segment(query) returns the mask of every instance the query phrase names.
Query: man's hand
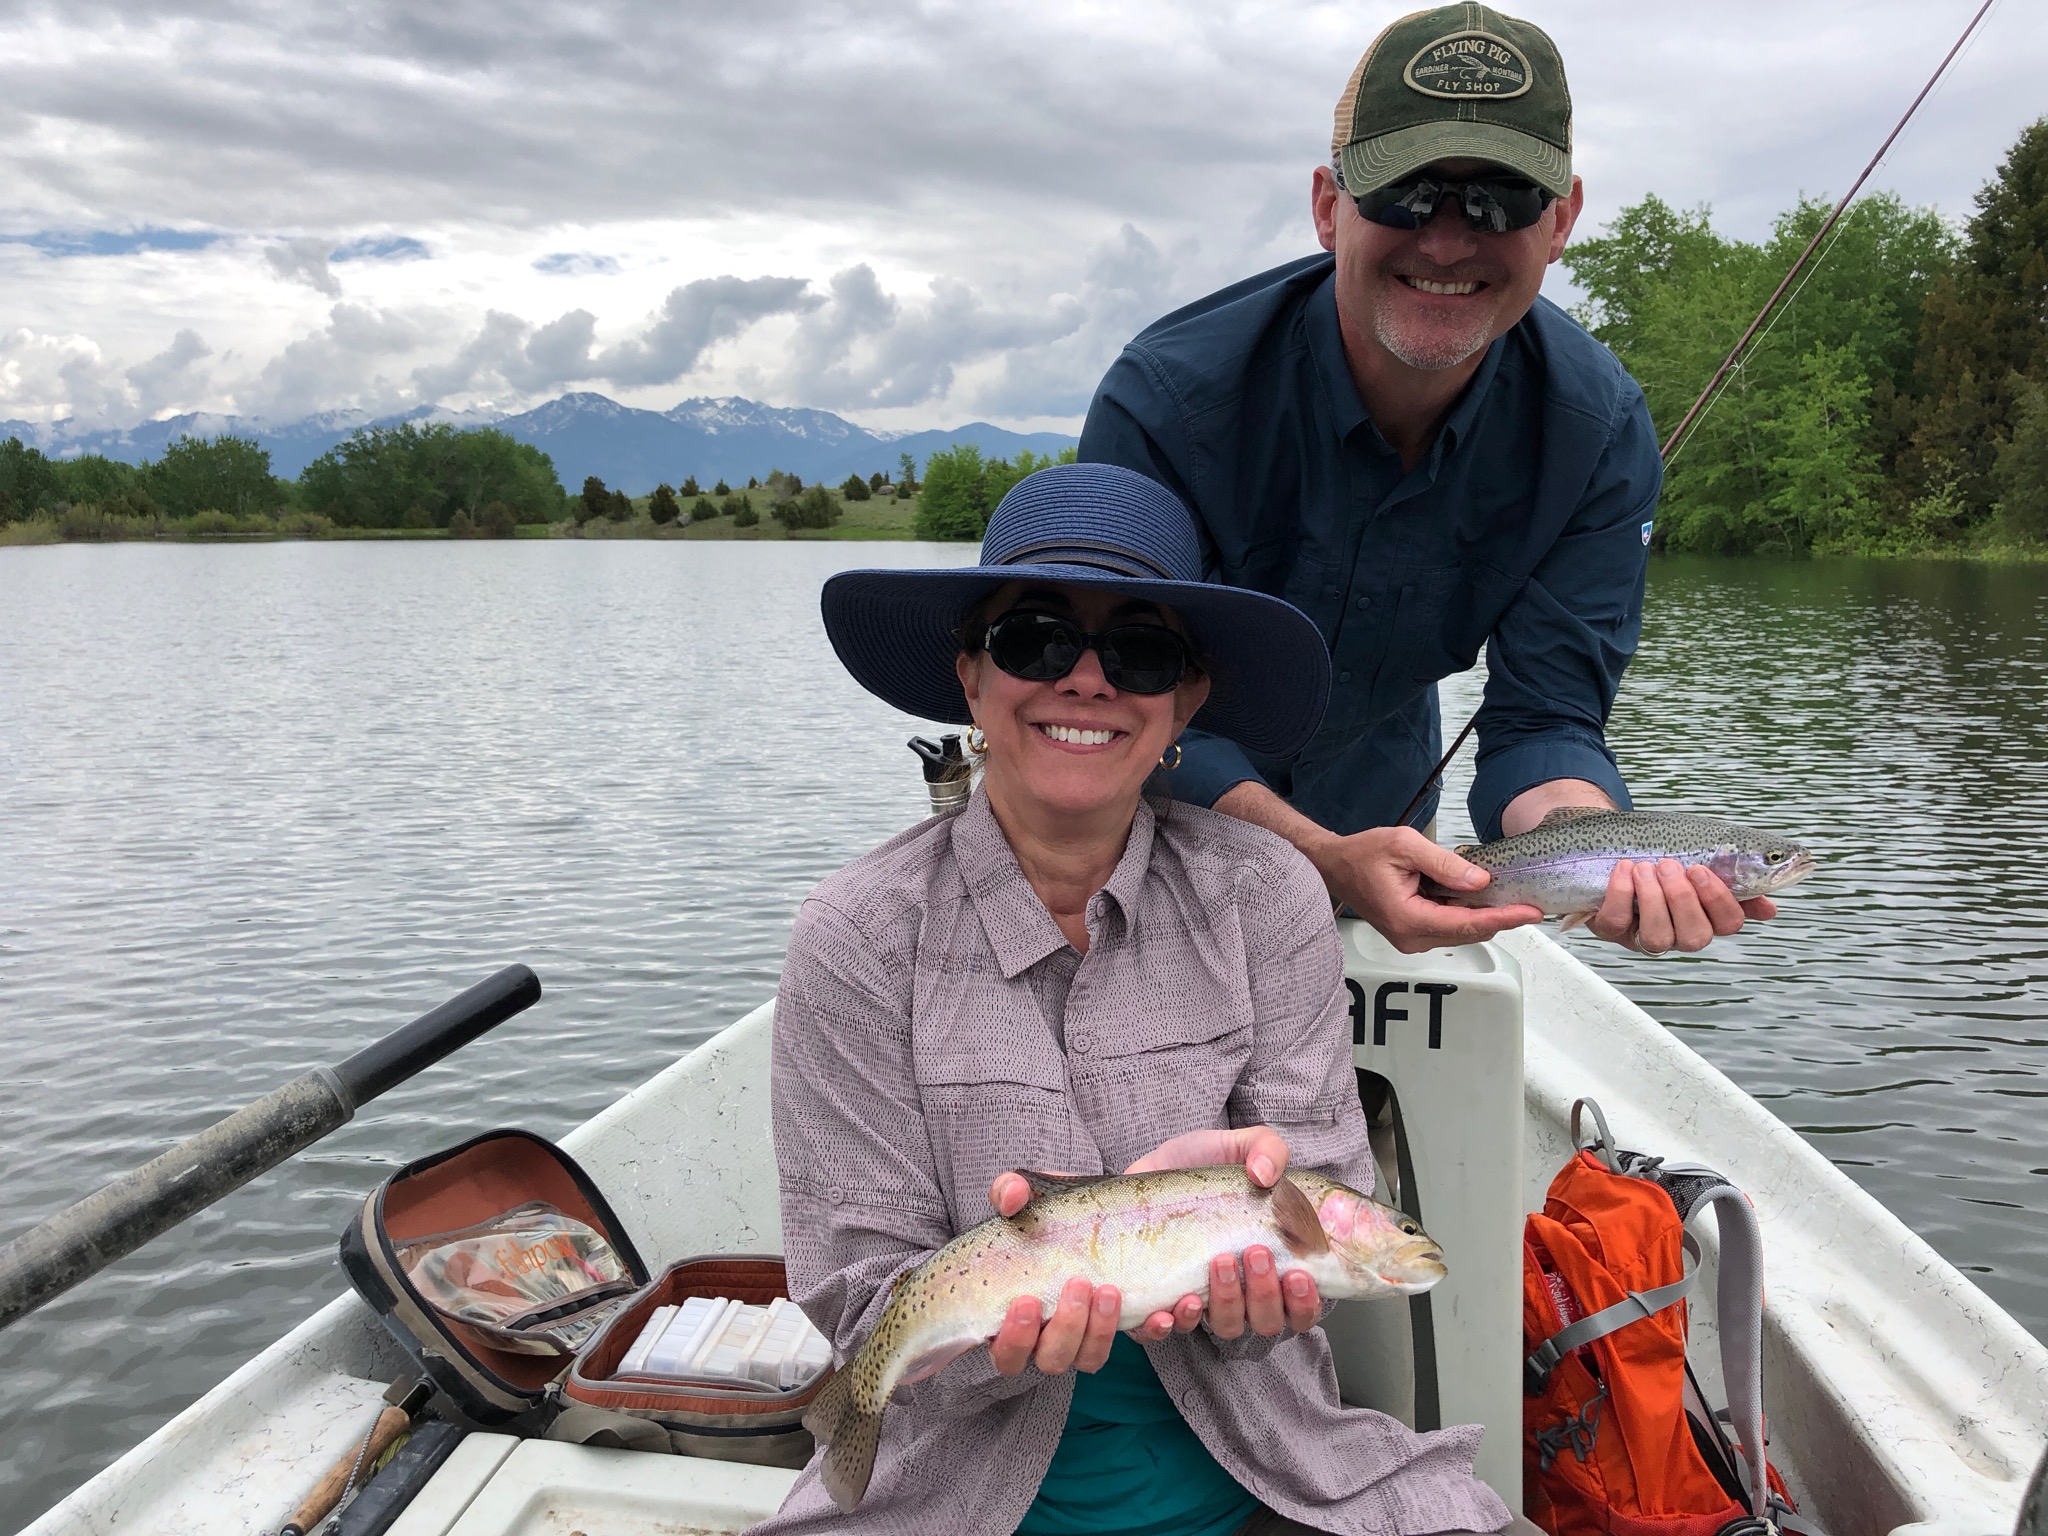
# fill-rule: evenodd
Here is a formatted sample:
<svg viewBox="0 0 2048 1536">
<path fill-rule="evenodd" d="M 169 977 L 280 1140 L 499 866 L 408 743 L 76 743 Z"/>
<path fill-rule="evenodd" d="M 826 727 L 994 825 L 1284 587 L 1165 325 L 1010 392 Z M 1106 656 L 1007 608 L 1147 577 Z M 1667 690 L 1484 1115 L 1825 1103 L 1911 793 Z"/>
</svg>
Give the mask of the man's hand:
<svg viewBox="0 0 2048 1536">
<path fill-rule="evenodd" d="M 1296 811 L 1264 784 L 1245 782 L 1232 787 L 1216 803 L 1215 809 L 1271 830 L 1296 845 L 1318 869 L 1334 899 L 1368 921 L 1402 953 L 1483 941 L 1506 929 L 1542 920 L 1535 907 L 1462 908 L 1431 901 L 1420 895 L 1424 875 L 1454 890 L 1480 890 L 1489 882 L 1487 874 L 1410 828 L 1379 828 L 1343 837 L 1333 833 Z"/>
<path fill-rule="evenodd" d="M 1012 1375 L 1034 1360 L 1042 1370 L 1097 1370 L 1106 1358 L 1121 1299 L 1114 1286 L 1097 1287 L 1089 1297 L 1087 1281 L 1069 1280 L 1052 1319 L 1040 1330 L 1040 1304 L 1027 1297 L 1013 1303 L 991 1348 L 998 1370 Z M 1224 1339 L 1237 1338 L 1247 1329 L 1267 1338 L 1287 1329 L 1304 1333 L 1318 1324 L 1321 1298 L 1312 1277 L 1300 1269 L 1281 1274 L 1270 1250 L 1257 1245 L 1245 1252 L 1241 1269 L 1236 1255 L 1220 1255 L 1212 1260 L 1207 1315 L 1211 1332 Z M 1171 1138 L 1124 1170 L 1133 1173 L 1244 1162 L 1248 1178 L 1263 1189 L 1273 1187 L 1288 1166 L 1289 1150 L 1283 1137 L 1264 1125 L 1190 1132 Z M 1175 1332 L 1189 1332 L 1202 1323 L 1205 1309 L 1201 1296 L 1189 1293 L 1170 1309 L 1155 1311 L 1129 1332 L 1142 1342 L 1156 1342 Z M 990 1205 L 1002 1216 L 1015 1216 L 1030 1199 L 1030 1185 L 1017 1173 L 999 1173 L 989 1188 Z"/>
<path fill-rule="evenodd" d="M 1776 915 L 1776 904 L 1766 897 L 1738 902 L 1724 882 L 1710 871 L 1696 867 L 1688 870 L 1674 859 L 1654 862 L 1620 862 L 1612 873 L 1604 901 L 1587 925 L 1594 935 L 1647 955 L 1660 955 L 1674 948 L 1687 952 L 1703 950 L 1713 938 L 1739 932 L 1746 918 L 1767 919 Z M 1565 779 L 1534 786 L 1511 801 L 1502 815 L 1503 830 L 1511 836 L 1531 829 L 1553 810 L 1563 807 L 1594 806 L 1613 809 L 1612 801 L 1600 787 L 1585 780 Z"/>
<path fill-rule="evenodd" d="M 1599 937 L 1647 955 L 1661 955 L 1674 948 L 1689 953 L 1704 949 L 1714 937 L 1739 932 L 1746 918 L 1768 919 L 1776 915 L 1776 903 L 1764 897 L 1739 902 L 1724 882 L 1711 871 L 1700 867 L 1686 868 L 1673 858 L 1654 862 L 1621 861 L 1613 870 L 1602 906 L 1588 922 L 1589 930 Z"/>
<path fill-rule="evenodd" d="M 1335 898 L 1371 924 L 1400 952 L 1411 954 L 1434 948 L 1487 941 L 1506 929 L 1542 921 L 1543 912 L 1527 905 L 1469 908 L 1432 901 L 1421 893 L 1425 876 L 1452 890 L 1478 891 L 1491 879 L 1485 872 L 1411 828 L 1379 828 L 1332 839 L 1309 854 Z"/>
</svg>

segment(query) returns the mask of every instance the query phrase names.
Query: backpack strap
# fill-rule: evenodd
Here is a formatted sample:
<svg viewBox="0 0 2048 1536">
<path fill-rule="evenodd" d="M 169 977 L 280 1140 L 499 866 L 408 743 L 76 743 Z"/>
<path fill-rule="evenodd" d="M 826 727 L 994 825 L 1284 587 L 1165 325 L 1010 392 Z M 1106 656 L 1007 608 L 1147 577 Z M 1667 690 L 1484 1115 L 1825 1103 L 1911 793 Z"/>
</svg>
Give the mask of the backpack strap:
<svg viewBox="0 0 2048 1536">
<path fill-rule="evenodd" d="M 1752 1513 L 1761 1516 L 1770 1511 L 1773 1501 L 1767 1484 L 1762 1391 L 1762 1324 L 1764 1303 L 1761 1232 L 1756 1213 L 1746 1196 L 1717 1172 L 1697 1165 L 1666 1164 L 1649 1173 L 1670 1192 L 1683 1223 L 1711 1206 L 1716 1217 L 1719 1239 L 1717 1314 L 1723 1379 Z"/>
<path fill-rule="evenodd" d="M 1697 1274 L 1699 1259 L 1698 1243 L 1687 1233 L 1683 1239 L 1686 1261 L 1685 1271 L 1678 1280 L 1646 1291 L 1627 1293 L 1623 1300 L 1568 1325 L 1544 1341 L 1524 1362 L 1524 1385 L 1527 1396 L 1541 1396 L 1546 1389 L 1551 1372 L 1571 1352 L 1667 1308 L 1686 1297 Z"/>
<path fill-rule="evenodd" d="M 1574 1101 L 1570 1114 L 1570 1137 L 1575 1150 L 1591 1150 L 1611 1172 L 1619 1174 L 1624 1171 L 1617 1161 L 1617 1149 L 1603 1111 L 1596 1101 L 1589 1097 L 1582 1097 Z M 1582 1113 L 1589 1111 L 1597 1129 L 1595 1139 L 1589 1143 L 1584 1140 L 1582 1129 Z"/>
</svg>

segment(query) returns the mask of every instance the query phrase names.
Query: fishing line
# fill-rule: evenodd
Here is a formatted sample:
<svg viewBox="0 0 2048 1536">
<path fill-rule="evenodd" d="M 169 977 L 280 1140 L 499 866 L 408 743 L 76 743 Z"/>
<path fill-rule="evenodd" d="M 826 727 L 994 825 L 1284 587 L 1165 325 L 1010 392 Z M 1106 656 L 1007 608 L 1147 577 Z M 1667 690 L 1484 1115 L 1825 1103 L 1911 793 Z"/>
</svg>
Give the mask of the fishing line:
<svg viewBox="0 0 2048 1536">
<path fill-rule="evenodd" d="M 1795 262 L 1662 447 L 1661 454 L 1667 461 L 1741 358 L 1746 348 L 1790 287 L 1793 280 L 1845 214 L 1866 181 L 1885 158 L 1923 102 L 1928 98 L 1998 0 L 1985 0 L 1962 33 L 1872 157 Z"/>
<path fill-rule="evenodd" d="M 1814 259 L 1798 285 L 1772 315 L 1770 321 L 1755 338 L 1744 357 L 1737 363 L 1713 398 L 1701 412 L 1683 441 L 1663 459 L 1667 472 L 1682 453 L 1697 439 L 1732 386 L 1762 349 L 1779 320 L 1792 310 L 1804 288 L 1823 267 L 1863 204 L 1859 204 L 1840 220 L 1828 242 Z"/>
<path fill-rule="evenodd" d="M 1806 246 L 1660 450 L 1660 458 L 1667 467 L 1718 402 L 1722 385 L 1747 361 L 1743 355 L 1754 339 L 1760 342 L 1775 326 L 1780 301 L 1790 290 L 1792 298 L 1783 305 L 1787 310 L 1838 241 L 1855 198 L 1869 177 L 1887 160 L 1890 152 L 1923 103 L 1936 91 L 1953 63 L 1964 53 L 1999 0 L 1985 0 L 1864 168 Z M 1408 825 L 1474 727 L 1481 711 L 1476 711 L 1451 746 L 1424 779 L 1398 825 Z M 1794 288 L 1793 281 L 1817 254 L 1821 257 Z"/>
</svg>

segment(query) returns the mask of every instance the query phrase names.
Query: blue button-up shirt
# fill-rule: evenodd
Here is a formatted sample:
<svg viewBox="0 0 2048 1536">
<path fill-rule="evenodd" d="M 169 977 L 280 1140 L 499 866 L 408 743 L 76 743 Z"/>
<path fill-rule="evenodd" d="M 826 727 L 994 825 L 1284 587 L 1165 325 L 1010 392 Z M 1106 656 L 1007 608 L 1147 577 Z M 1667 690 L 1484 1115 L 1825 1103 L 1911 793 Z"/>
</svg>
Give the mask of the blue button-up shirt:
<svg viewBox="0 0 2048 1536">
<path fill-rule="evenodd" d="M 1360 402 L 1344 357 L 1334 294 L 1333 258 L 1325 253 L 1251 278 L 1165 317 L 1137 336 L 1108 371 L 1086 418 L 1079 457 L 1133 467 L 1177 492 L 1197 515 L 1210 579 L 1283 596 L 1314 619 L 1331 651 L 1335 676 L 1322 728 L 1291 761 L 1256 757 L 1226 739 L 1189 731 L 1180 767 L 1158 778 L 1175 796 L 1208 806 L 1237 782 L 1262 780 L 1323 826 L 1346 833 L 1395 821 L 1442 752 L 1436 680 L 1474 666 L 1483 645 L 1489 659 L 1470 812 L 1482 838 L 1498 837 L 1503 809 L 1522 791 L 1557 778 L 1589 779 L 1626 807 L 1628 792 L 1602 732 L 1638 637 L 1650 530 L 1662 476 L 1657 444 L 1642 392 L 1611 353 L 1553 304 L 1539 298 L 1526 318 L 1492 345 L 1423 459 L 1407 472 Z"/>
</svg>

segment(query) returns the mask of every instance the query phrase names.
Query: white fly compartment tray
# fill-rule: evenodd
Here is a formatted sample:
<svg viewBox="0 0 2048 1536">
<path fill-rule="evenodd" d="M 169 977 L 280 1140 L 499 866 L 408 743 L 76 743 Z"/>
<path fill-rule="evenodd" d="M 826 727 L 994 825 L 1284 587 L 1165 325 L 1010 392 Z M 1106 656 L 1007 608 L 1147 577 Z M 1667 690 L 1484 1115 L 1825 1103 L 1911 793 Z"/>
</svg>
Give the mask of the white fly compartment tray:
<svg viewBox="0 0 2048 1536">
<path fill-rule="evenodd" d="M 825 1371 L 832 1359 L 829 1344 L 795 1305 L 780 1297 L 762 1307 L 723 1297 L 701 1296 L 656 1309 L 621 1362 L 614 1379 L 672 1381 L 777 1393 L 801 1390 Z"/>
</svg>

